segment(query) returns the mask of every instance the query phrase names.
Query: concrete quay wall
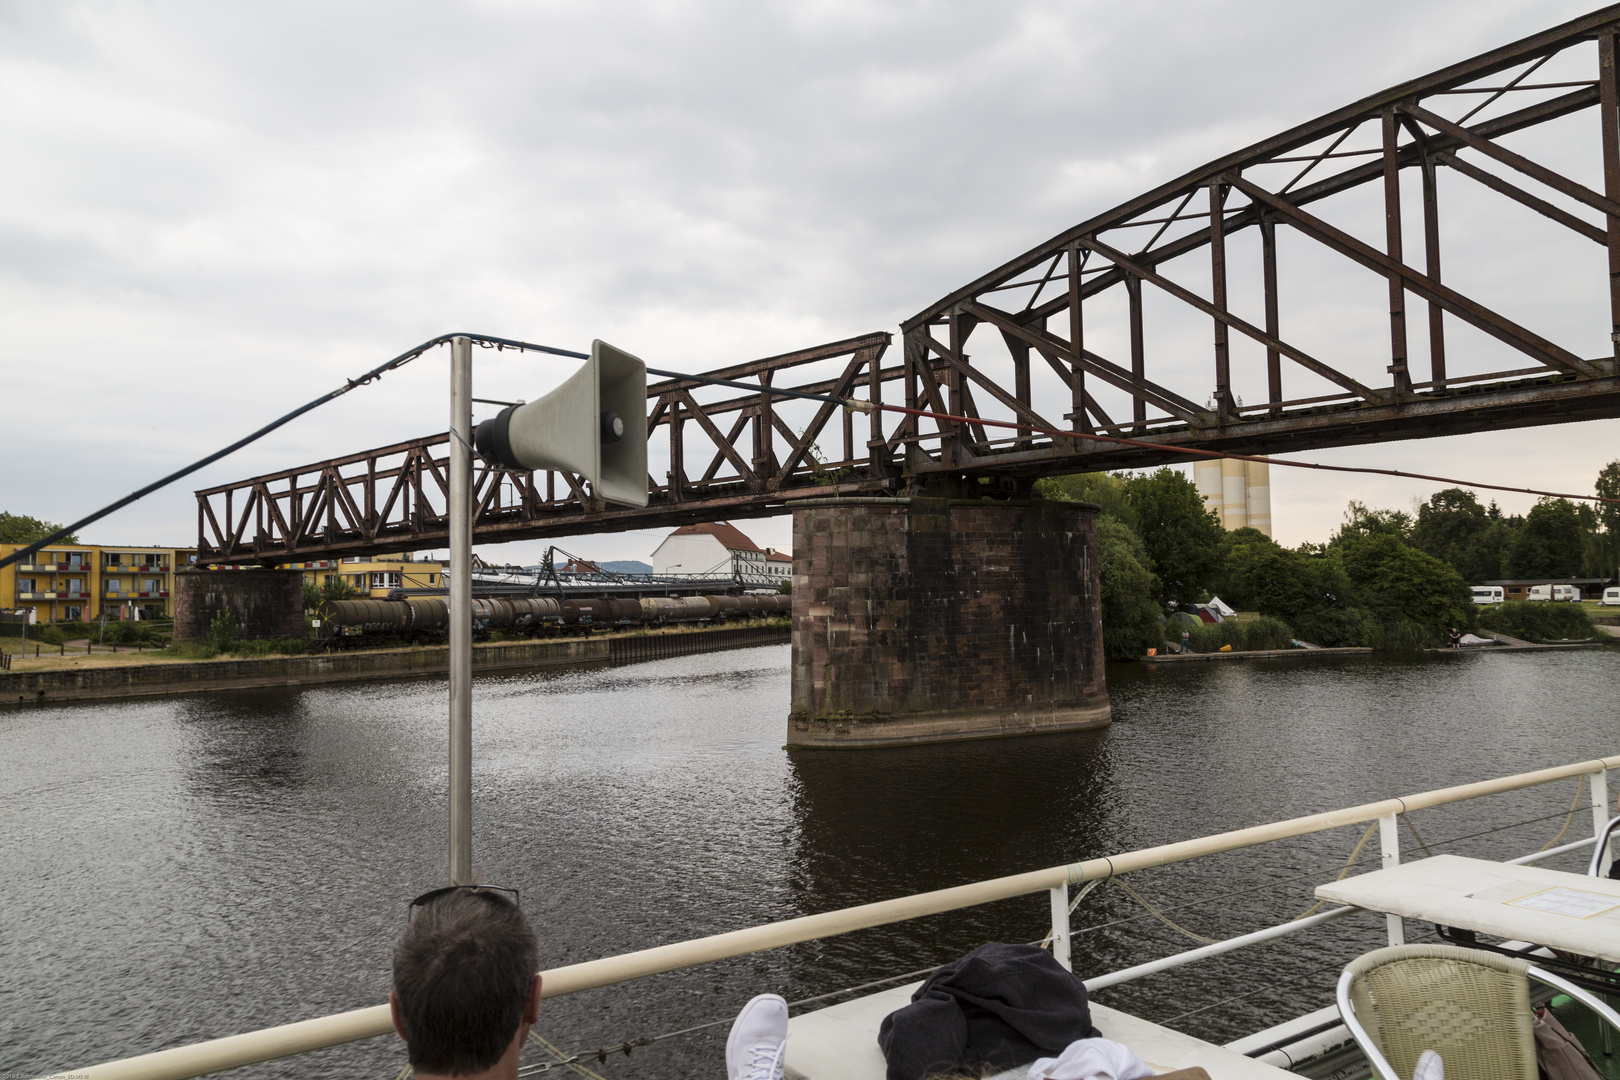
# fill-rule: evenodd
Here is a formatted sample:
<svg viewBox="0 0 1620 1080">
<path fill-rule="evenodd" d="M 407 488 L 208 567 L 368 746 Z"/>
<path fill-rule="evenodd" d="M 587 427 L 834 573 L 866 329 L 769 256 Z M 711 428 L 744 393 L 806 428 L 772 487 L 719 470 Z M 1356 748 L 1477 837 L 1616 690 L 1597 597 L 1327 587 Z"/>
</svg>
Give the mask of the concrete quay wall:
<svg viewBox="0 0 1620 1080">
<path fill-rule="evenodd" d="M 0 706 L 39 705 L 158 696 L 195 692 L 325 684 L 355 681 L 444 675 L 448 669 L 448 648 L 438 647 L 193 662 L 166 662 L 0 673 Z M 478 644 L 473 647 L 473 670 L 479 674 L 563 667 L 632 663 L 726 649 L 787 642 L 789 632 L 780 626 L 722 627 L 674 633 Z"/>
</svg>

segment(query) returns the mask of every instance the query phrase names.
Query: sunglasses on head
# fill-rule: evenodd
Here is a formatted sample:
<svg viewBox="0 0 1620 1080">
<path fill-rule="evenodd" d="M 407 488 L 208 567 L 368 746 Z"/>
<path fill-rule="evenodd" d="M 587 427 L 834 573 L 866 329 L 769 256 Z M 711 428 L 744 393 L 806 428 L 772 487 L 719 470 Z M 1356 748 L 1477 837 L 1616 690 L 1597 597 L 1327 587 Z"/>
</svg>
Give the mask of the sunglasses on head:
<svg viewBox="0 0 1620 1080">
<path fill-rule="evenodd" d="M 452 885 L 434 889 L 424 893 L 411 900 L 408 905 L 408 921 L 414 918 L 417 909 L 442 897 L 462 890 L 490 895 L 521 910 L 518 889 L 484 885 Z"/>
</svg>

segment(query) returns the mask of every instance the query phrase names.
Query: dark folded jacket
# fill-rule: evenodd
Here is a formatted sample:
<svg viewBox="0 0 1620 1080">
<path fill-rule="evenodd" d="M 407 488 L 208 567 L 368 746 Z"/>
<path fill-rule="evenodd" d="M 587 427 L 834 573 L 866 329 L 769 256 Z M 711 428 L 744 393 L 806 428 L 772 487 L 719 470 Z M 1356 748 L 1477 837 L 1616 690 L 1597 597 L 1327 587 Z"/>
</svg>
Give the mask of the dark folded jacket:
<svg viewBox="0 0 1620 1080">
<path fill-rule="evenodd" d="M 1045 950 L 1029 945 L 988 944 L 936 970 L 913 995 L 912 1003 L 885 1017 L 877 1037 L 887 1063 L 887 1080 L 915 1080 L 958 1068 L 976 1069 L 988 1065 L 1000 1070 L 1058 1054 L 1074 1040 L 1100 1036 L 1091 1023 L 1085 987 Z"/>
</svg>

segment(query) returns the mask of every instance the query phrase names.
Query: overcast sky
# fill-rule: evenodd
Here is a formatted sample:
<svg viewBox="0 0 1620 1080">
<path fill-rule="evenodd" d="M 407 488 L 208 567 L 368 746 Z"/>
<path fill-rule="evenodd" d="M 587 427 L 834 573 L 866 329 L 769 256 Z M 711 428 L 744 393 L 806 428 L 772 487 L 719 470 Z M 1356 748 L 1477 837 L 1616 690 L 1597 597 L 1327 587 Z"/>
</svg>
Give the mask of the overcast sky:
<svg viewBox="0 0 1620 1080">
<path fill-rule="evenodd" d="M 1205 161 L 1384 87 L 1582 14 L 1589 5 L 1558 0 L 1367 0 L 1355 5 L 1291 2 L 711 3 L 0 3 L 0 335 L 7 427 L 0 508 L 65 522 L 195 458 L 421 340 L 461 328 L 582 349 L 599 336 L 662 366 L 694 371 L 885 328 L 1056 232 Z M 89 542 L 192 544 L 197 536 L 194 489 L 425 434 L 446 426 L 443 350 L 85 531 Z M 1620 455 L 1620 421 L 1322 452 L 1314 460 L 1423 470 L 1502 483 L 1588 492 L 1600 466 Z M 1286 544 L 1326 537 L 1350 498 L 1406 509 L 1435 486 L 1273 469 L 1275 533 Z M 1559 340 L 1565 318 L 1581 322 L 1581 345 L 1607 320 L 1599 270 L 1551 261 L 1524 297 L 1532 326 Z M 478 354 L 477 395 L 534 398 L 570 370 L 573 362 Z M 563 540 L 562 546 L 598 558 L 647 558 L 661 532 Z M 762 544 L 789 546 L 787 519 L 740 523 Z M 1526 255 L 1480 241 L 1463 259 L 1490 266 Z M 484 549 L 489 557 L 530 562 L 543 543 Z"/>
</svg>

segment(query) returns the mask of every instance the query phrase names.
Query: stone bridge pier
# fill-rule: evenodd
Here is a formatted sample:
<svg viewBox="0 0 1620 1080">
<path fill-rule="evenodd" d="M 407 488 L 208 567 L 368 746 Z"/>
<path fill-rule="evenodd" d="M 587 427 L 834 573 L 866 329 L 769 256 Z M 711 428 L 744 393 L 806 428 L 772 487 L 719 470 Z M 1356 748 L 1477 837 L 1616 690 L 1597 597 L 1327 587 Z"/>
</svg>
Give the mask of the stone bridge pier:
<svg viewBox="0 0 1620 1080">
<path fill-rule="evenodd" d="M 787 742 L 789 746 L 833 748 L 886 746 L 1091 728 L 1110 723 L 1102 640 L 1094 505 L 1037 500 L 1000 502 L 931 498 L 849 498 L 817 501 L 794 508 L 794 566 L 792 604 L 792 701 Z"/>
</svg>

